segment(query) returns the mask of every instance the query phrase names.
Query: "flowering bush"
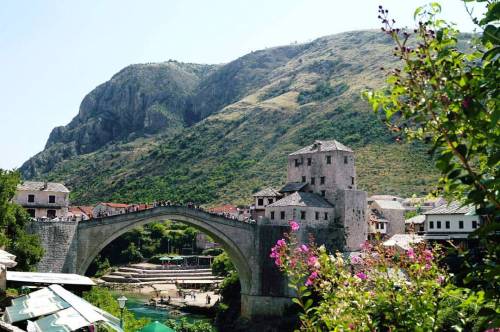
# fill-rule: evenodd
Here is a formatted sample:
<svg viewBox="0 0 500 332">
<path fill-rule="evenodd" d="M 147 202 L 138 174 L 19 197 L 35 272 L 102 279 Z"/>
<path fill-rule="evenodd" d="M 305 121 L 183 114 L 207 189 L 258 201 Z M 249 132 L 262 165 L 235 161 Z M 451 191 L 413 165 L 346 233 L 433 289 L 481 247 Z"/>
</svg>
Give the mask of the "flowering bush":
<svg viewBox="0 0 500 332">
<path fill-rule="evenodd" d="M 457 330 L 464 327 L 470 328 L 474 323 L 472 318 L 482 301 L 481 296 L 469 296 L 466 290 L 458 289 L 448 282 L 450 276 L 438 264 L 440 253 L 439 247 L 430 249 L 421 244 L 403 252 L 377 244 L 364 243 L 359 255 L 348 257 L 340 253 L 330 255 L 324 246 L 318 247 L 311 241 L 308 245 L 299 243 L 296 233 L 300 226 L 294 221 L 290 221 L 291 231 L 278 241 L 271 251 L 271 257 L 282 271 L 286 273 L 292 288 L 296 293 L 295 301 L 301 308 L 301 329 L 308 331 L 432 331 Z"/>
</svg>

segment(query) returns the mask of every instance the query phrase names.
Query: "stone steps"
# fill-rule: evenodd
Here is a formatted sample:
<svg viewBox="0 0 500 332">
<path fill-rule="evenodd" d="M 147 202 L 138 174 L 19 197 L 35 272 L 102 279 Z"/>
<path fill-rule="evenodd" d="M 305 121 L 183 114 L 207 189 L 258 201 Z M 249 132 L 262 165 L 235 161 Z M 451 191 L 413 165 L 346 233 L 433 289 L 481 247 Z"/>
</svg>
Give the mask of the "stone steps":
<svg viewBox="0 0 500 332">
<path fill-rule="evenodd" d="M 147 278 L 168 277 L 174 278 L 191 277 L 195 277 L 202 278 L 206 276 L 210 277 L 212 274 L 211 272 L 189 273 L 158 273 L 152 274 L 154 273 L 144 274 L 138 273 L 122 272 L 116 271 L 118 272 L 113 272 L 112 275 L 120 276 L 125 277 L 129 277 L 141 279 Z"/>
<path fill-rule="evenodd" d="M 217 277 L 215 276 L 199 278 L 200 277 L 188 277 L 176 278 L 168 277 L 146 278 L 127 278 L 122 276 L 112 275 L 102 276 L 101 279 L 107 282 L 124 283 L 142 283 L 165 282 L 173 283 L 177 282 L 195 281 L 210 282 L 219 282 L 223 280 L 223 278 Z"/>
</svg>

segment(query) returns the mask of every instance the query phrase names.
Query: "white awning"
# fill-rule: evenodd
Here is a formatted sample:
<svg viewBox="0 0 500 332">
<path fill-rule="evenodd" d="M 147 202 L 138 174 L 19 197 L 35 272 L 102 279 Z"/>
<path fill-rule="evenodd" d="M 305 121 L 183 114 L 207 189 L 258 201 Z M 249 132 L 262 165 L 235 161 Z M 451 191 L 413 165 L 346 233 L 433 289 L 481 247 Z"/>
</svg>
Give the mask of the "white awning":
<svg viewBox="0 0 500 332">
<path fill-rule="evenodd" d="M 14 299 L 11 306 L 6 308 L 3 320 L 8 323 L 12 323 L 44 316 L 36 321 L 32 324 L 38 332 L 67 332 L 76 330 L 82 327 L 101 322 L 118 332 L 123 332 L 119 326 L 120 322 L 119 319 L 94 306 L 83 299 L 75 295 L 58 285 L 52 285 L 27 295 Z"/>
</svg>

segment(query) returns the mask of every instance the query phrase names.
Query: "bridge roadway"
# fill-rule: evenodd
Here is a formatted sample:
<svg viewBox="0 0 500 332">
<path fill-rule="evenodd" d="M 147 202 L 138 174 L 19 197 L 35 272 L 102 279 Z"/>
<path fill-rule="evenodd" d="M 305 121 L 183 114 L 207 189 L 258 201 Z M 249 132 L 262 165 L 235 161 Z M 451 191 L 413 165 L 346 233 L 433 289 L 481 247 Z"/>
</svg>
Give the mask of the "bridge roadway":
<svg viewBox="0 0 500 332">
<path fill-rule="evenodd" d="M 33 231 L 40 234 L 46 253 L 38 270 L 84 274 L 92 262 L 104 247 L 123 234 L 135 228 L 155 221 L 170 220 L 187 224 L 210 236 L 222 246 L 229 256 L 240 276 L 242 303 L 242 316 L 249 318 L 256 317 L 281 315 L 291 300 L 286 280 L 273 264 L 269 256 L 270 249 L 277 239 L 281 238 L 284 231 L 288 230 L 288 226 L 248 223 L 228 218 L 199 209 L 182 206 L 166 205 L 133 212 L 88 220 L 80 222 L 42 222 L 32 223 Z"/>
</svg>

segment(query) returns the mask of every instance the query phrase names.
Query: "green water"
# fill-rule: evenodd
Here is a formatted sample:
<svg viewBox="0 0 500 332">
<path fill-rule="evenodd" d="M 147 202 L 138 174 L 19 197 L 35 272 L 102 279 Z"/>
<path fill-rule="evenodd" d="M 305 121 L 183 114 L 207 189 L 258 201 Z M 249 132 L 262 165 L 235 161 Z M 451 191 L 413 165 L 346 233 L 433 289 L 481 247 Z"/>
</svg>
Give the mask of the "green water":
<svg viewBox="0 0 500 332">
<path fill-rule="evenodd" d="M 178 320 L 182 318 L 186 318 L 189 322 L 193 322 L 201 320 L 204 321 L 210 321 L 210 318 L 206 316 L 186 313 L 181 316 L 170 316 L 170 309 L 164 309 L 152 307 L 146 305 L 147 298 L 141 297 L 140 295 L 132 293 L 125 293 L 124 295 L 128 298 L 126 305 L 127 309 L 133 313 L 136 318 L 148 318 L 154 321 L 158 321 L 162 322 L 168 319 L 173 319 Z M 115 296 L 117 297 L 123 294 L 115 292 Z"/>
</svg>

